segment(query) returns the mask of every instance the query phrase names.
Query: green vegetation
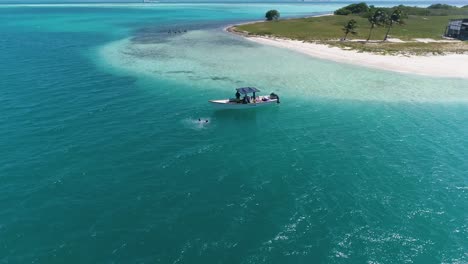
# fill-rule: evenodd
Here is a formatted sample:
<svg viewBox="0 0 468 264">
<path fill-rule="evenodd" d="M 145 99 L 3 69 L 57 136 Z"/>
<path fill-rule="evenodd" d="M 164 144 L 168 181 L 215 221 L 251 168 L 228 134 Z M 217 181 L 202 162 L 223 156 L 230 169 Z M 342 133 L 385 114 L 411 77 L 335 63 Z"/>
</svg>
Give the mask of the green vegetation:
<svg viewBox="0 0 468 264">
<path fill-rule="evenodd" d="M 237 26 L 237 31 L 245 31 L 253 35 L 268 35 L 308 41 L 333 40 L 339 40 L 342 36 L 342 32 L 341 28 L 351 19 L 355 20 L 359 26 L 360 30 L 354 38 L 366 38 L 371 26 L 366 18 L 358 16 L 324 16 L 322 17 L 316 17 L 285 20 L 281 20 L 276 23 L 268 22 L 262 22 Z M 447 25 L 449 19 L 461 18 L 464 16 L 436 16 L 432 17 L 414 16 L 408 16 L 404 25 L 394 27 L 390 36 L 404 40 L 410 40 L 414 38 L 426 38 L 441 39 Z M 383 27 L 376 27 L 373 31 L 371 40 L 383 40 L 387 29 Z"/>
<path fill-rule="evenodd" d="M 386 35 L 385 33 L 384 41 L 388 39 L 388 36 L 390 31 L 395 24 L 400 25 L 404 24 L 404 22 L 402 19 L 402 13 L 400 9 L 395 9 L 390 15 L 389 17 L 384 19 L 384 22 L 387 28 Z"/>
<path fill-rule="evenodd" d="M 372 33 L 373 29 L 377 26 L 383 26 L 387 20 L 387 14 L 382 10 L 378 9 L 369 15 L 368 20 L 368 21 L 370 25 L 370 29 L 368 37 L 365 41 L 369 41 L 372 35 Z"/>
<path fill-rule="evenodd" d="M 355 14 L 327 16 L 296 19 L 281 20 L 275 23 L 269 22 L 262 22 L 237 26 L 232 30 L 249 35 L 262 35 L 320 43 L 366 51 L 386 53 L 421 53 L 468 52 L 468 42 L 450 43 L 424 43 L 413 41 L 418 38 L 441 40 L 450 19 L 464 18 L 468 17 L 468 8 L 431 9 L 427 8 L 400 6 L 388 8 L 377 8 L 369 5 L 369 10 L 365 13 L 360 12 Z M 348 41 L 339 41 L 343 36 L 343 25 L 347 25 L 352 19 L 359 28 L 359 32 L 349 35 L 345 34 Z M 404 43 L 381 42 L 388 37 L 401 39 Z M 354 7 L 349 10 L 364 10 L 363 5 L 358 8 Z M 433 10 L 442 11 L 449 14 L 445 14 Z M 429 15 L 419 15 L 423 13 Z"/>
<path fill-rule="evenodd" d="M 376 7 L 372 5 L 368 6 L 368 9 L 364 8 L 366 7 L 365 3 L 358 4 L 352 4 L 335 11 L 334 15 L 359 15 L 367 17 L 377 9 L 379 9 L 387 13 L 387 14 L 391 14 L 395 9 L 401 10 L 404 17 L 409 15 L 432 16 L 462 15 L 468 15 L 468 11 L 466 8 L 467 6 L 461 8 L 445 4 L 434 4 L 426 8 L 420 7 L 408 6 L 402 5 L 391 7 Z M 359 5 L 360 7 L 358 8 L 354 5 Z"/>
<path fill-rule="evenodd" d="M 280 15 L 279 11 L 275 10 L 270 10 L 266 12 L 265 17 L 267 21 L 271 21 L 273 20 L 277 21 L 280 17 Z"/>
<path fill-rule="evenodd" d="M 453 9 L 458 7 L 446 4 L 433 4 L 429 6 L 428 9 Z"/>
<path fill-rule="evenodd" d="M 357 29 L 356 21 L 353 18 L 346 23 L 342 29 L 345 33 L 343 40 L 346 40 L 349 33 L 356 35 L 357 33 L 356 29 Z"/>
<path fill-rule="evenodd" d="M 369 7 L 366 3 L 362 2 L 362 3 L 355 4 L 351 4 L 345 7 L 339 9 L 334 12 L 335 15 L 340 15 L 359 14 L 363 14 L 369 12 L 370 8 Z"/>
<path fill-rule="evenodd" d="M 413 7 L 401 5 L 397 7 L 405 14 L 408 15 L 433 16 L 438 16 L 459 15 L 468 15 L 468 10 L 463 8 L 461 8 L 454 6 L 450 6 L 450 8 L 439 8 L 441 7 L 429 8 Z M 431 5 L 434 6 L 436 5 Z"/>
</svg>

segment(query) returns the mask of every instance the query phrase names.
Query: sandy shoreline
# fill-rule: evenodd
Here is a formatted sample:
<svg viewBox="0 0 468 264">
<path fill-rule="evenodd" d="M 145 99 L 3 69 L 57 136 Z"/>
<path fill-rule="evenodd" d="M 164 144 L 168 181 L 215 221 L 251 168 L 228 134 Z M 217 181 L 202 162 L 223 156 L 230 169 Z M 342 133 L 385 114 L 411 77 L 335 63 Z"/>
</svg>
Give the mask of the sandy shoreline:
<svg viewBox="0 0 468 264">
<path fill-rule="evenodd" d="M 239 32 L 233 31 L 232 26 L 226 28 L 226 31 L 242 36 L 249 40 L 260 44 L 289 49 L 310 56 L 342 63 L 350 64 L 385 70 L 397 72 L 439 77 L 468 78 L 468 54 L 427 55 L 425 56 L 383 55 L 359 52 L 354 50 L 346 50 L 336 47 L 331 47 L 323 44 L 309 43 L 305 43 L 301 41 L 259 36 L 248 36 Z"/>
</svg>

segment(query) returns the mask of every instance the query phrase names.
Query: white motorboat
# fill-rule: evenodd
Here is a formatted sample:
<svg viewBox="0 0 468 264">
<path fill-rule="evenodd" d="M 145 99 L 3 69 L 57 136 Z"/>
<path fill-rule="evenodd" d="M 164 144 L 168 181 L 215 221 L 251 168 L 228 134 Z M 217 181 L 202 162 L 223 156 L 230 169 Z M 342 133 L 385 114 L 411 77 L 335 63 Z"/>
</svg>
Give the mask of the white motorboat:
<svg viewBox="0 0 468 264">
<path fill-rule="evenodd" d="M 274 93 L 267 96 L 256 96 L 257 92 L 261 91 L 254 87 L 243 87 L 236 89 L 236 98 L 226 99 L 213 100 L 209 100 L 210 104 L 219 109 L 248 109 L 265 106 L 279 104 L 279 96 Z M 253 94 L 253 96 L 249 96 L 249 92 Z M 240 95 L 244 95 L 243 99 Z"/>
</svg>

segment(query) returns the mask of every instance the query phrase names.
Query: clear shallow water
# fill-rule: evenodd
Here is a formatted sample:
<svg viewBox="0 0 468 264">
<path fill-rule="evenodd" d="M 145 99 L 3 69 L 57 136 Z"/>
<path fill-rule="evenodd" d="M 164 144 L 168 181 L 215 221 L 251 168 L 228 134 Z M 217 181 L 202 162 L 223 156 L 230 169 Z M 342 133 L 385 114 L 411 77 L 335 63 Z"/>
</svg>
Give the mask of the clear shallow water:
<svg viewBox="0 0 468 264">
<path fill-rule="evenodd" d="M 257 45 L 222 32 L 223 25 L 239 21 L 256 19 L 272 5 L 166 5 L 162 8 L 86 7 L 1 8 L 0 75 L 2 81 L 0 97 L 0 238 L 0 263 L 112 263 L 308 263 L 312 262 L 345 263 L 467 263 L 467 179 L 468 129 L 466 80 L 431 78 L 377 71 L 308 58 L 292 52 Z M 205 100 L 232 95 L 234 87 L 246 84 L 280 92 L 283 103 L 278 107 L 251 112 L 214 112 Z M 277 8 L 293 15 L 334 10 L 336 5 L 282 5 Z M 187 34 L 166 34 L 172 28 L 188 29 Z M 198 124 L 198 118 L 211 120 L 206 124 Z"/>
</svg>

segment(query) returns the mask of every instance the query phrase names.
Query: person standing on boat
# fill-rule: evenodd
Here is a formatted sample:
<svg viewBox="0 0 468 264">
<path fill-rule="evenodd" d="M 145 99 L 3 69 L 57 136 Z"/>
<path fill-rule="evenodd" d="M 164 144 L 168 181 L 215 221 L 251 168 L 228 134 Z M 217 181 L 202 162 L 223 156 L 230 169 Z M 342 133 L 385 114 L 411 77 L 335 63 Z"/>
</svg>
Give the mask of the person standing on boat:
<svg viewBox="0 0 468 264">
<path fill-rule="evenodd" d="M 236 95 L 235 93 L 237 103 L 241 102 L 240 101 L 241 93 L 240 95 L 239 91 L 236 91 Z"/>
</svg>

